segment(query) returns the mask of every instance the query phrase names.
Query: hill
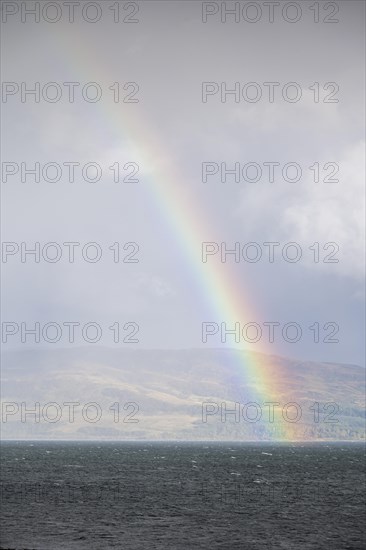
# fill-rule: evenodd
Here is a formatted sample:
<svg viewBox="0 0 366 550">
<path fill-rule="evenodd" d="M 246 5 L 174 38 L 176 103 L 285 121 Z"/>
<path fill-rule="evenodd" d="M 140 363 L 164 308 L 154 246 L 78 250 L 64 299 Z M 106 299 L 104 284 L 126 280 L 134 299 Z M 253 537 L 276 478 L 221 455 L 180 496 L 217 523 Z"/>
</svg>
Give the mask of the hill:
<svg viewBox="0 0 366 550">
<path fill-rule="evenodd" d="M 365 424 L 365 369 L 359 366 L 329 363 L 303 362 L 288 358 L 229 349 L 157 350 L 120 350 L 112 348 L 89 348 L 5 352 L 3 356 L 2 377 L 2 439 L 139 439 L 162 440 L 167 439 L 190 440 L 273 440 L 287 438 L 298 440 L 359 440 L 364 438 Z M 275 399 L 259 394 L 254 384 L 246 380 L 244 364 L 255 361 L 266 373 L 264 378 L 271 386 L 283 388 Z M 26 414 L 26 409 L 35 410 L 35 414 Z M 280 403 L 273 407 L 268 402 Z"/>
</svg>

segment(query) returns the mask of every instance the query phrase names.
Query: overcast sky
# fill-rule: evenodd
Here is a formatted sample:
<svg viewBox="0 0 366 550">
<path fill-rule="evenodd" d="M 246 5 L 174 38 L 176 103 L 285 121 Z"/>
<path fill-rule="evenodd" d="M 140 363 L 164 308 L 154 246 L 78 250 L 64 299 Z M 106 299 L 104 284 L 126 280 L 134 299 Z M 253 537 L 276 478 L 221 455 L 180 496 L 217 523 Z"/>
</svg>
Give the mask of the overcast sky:
<svg viewBox="0 0 366 550">
<path fill-rule="evenodd" d="M 133 15 L 134 3 L 120 3 L 120 23 L 114 23 L 110 2 L 103 2 L 100 22 L 84 21 L 77 10 L 74 23 L 69 23 L 65 4 L 58 2 L 61 19 L 53 24 L 42 19 L 36 24 L 29 15 L 23 24 L 20 11 L 10 16 L 14 2 L 7 2 L 9 15 L 3 27 L 2 81 L 8 83 L 2 105 L 3 117 L 2 162 L 19 164 L 19 173 L 3 178 L 15 165 L 3 165 L 2 198 L 2 240 L 7 242 L 60 243 L 64 254 L 58 263 L 21 261 L 20 253 L 9 255 L 2 265 L 3 279 L 2 320 L 16 322 L 98 322 L 105 330 L 100 344 L 113 346 L 111 324 L 135 321 L 140 327 L 138 344 L 122 344 L 148 348 L 220 347 L 219 334 L 201 343 L 201 322 L 231 323 L 296 322 L 304 329 L 300 341 L 291 344 L 278 337 L 269 349 L 274 353 L 314 360 L 364 364 L 364 209 L 364 2 L 341 1 L 336 15 L 319 2 L 319 23 L 314 22 L 313 2 L 298 2 L 303 16 L 295 23 L 282 20 L 283 1 L 270 24 L 266 7 L 258 1 L 262 14 L 257 23 L 245 21 L 242 10 L 237 24 L 232 16 L 221 22 L 220 1 L 203 8 L 201 2 L 138 2 L 139 12 Z M 251 302 L 253 308 L 234 319 L 217 309 L 215 292 L 207 297 L 208 277 L 217 268 L 228 286 L 234 273 L 235 295 Z M 218 254 L 201 264 L 201 242 L 225 242 L 228 249 L 256 241 L 264 254 L 258 262 L 234 261 L 231 255 L 223 265 Z M 203 162 L 210 162 L 211 171 L 226 161 L 228 168 L 255 162 L 263 169 L 259 182 L 229 177 L 221 182 L 220 172 L 201 180 Z M 60 181 L 35 183 L 31 175 L 21 182 L 21 162 L 29 166 L 56 162 L 63 167 Z M 21 102 L 21 82 L 29 88 L 55 81 L 63 92 L 59 102 L 36 101 L 29 95 Z M 98 263 L 85 262 L 77 248 L 75 263 L 68 263 L 65 242 L 98 243 L 104 254 Z M 82 181 L 79 167 L 75 168 L 75 182 L 68 182 L 65 162 L 96 163 L 103 169 L 102 179 L 95 183 Z M 138 243 L 137 263 L 114 263 L 111 244 Z M 129 162 L 139 165 L 138 182 L 114 182 L 110 166 L 118 162 L 121 168 Z M 134 91 L 133 86 L 123 90 L 124 83 L 138 83 L 137 103 L 115 103 L 109 86 L 119 81 L 121 97 Z M 87 82 L 97 82 L 104 95 L 95 103 L 84 100 L 80 91 Z M 303 257 L 296 263 L 285 261 L 281 254 L 283 244 L 297 242 Z M 300 181 L 284 181 L 281 168 L 288 162 L 296 163 L 303 169 Z M 338 343 L 322 343 L 333 327 L 325 323 L 339 324 Z M 270 263 L 264 242 L 279 242 L 274 263 Z M 77 82 L 74 104 L 69 102 L 65 82 Z M 241 95 L 228 94 L 221 102 L 220 89 L 233 89 L 237 81 Z M 268 180 L 268 162 L 279 163 L 273 183 Z M 202 82 L 218 83 L 207 89 L 212 93 L 202 102 Z M 315 344 L 310 325 L 320 324 L 320 342 Z M 9 338 L 7 346 L 23 347 L 19 334 Z M 267 82 L 275 82 L 273 103 L 268 100 Z M 320 262 L 314 262 L 315 249 L 308 248 L 319 242 Z M 202 22 L 202 10 L 213 11 L 220 9 Z M 249 101 L 259 89 L 263 97 L 256 102 Z M 50 19 L 58 15 L 52 5 L 46 15 Z M 339 23 L 323 23 L 325 17 L 339 19 Z M 289 18 L 296 18 L 295 8 L 284 13 Z M 139 20 L 135 23 L 121 22 L 125 16 Z M 313 180 L 319 162 L 319 183 Z M 120 252 L 124 255 L 136 251 L 131 247 Z M 295 92 L 302 96 L 297 102 L 291 101 Z M 338 263 L 323 263 L 326 255 Z M 246 18 L 255 18 L 255 11 L 247 11 Z M 63 337 L 54 347 L 67 345 Z M 50 98 L 57 88 L 46 88 Z M 94 18 L 93 7 L 85 15 Z M 287 179 L 296 178 L 290 168 Z M 246 345 L 229 340 L 227 345 Z M 247 179 L 254 178 L 253 165 Z M 284 87 L 290 81 L 298 86 Z M 263 350 L 260 341 L 254 349 Z"/>
</svg>

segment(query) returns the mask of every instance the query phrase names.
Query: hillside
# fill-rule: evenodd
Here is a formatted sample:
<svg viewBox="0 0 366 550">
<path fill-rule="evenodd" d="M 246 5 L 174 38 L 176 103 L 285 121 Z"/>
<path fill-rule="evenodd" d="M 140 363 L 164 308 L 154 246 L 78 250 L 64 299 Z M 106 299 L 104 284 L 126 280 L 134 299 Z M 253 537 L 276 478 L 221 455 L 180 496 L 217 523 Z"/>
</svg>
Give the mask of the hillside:
<svg viewBox="0 0 366 550">
<path fill-rule="evenodd" d="M 303 362 L 277 356 L 258 354 L 229 349 L 157 350 L 120 350 L 109 348 L 79 348 L 48 351 L 7 352 L 2 359 L 2 439 L 143 439 L 226 440 L 261 440 L 290 438 L 297 440 L 359 440 L 364 437 L 365 419 L 364 405 L 365 387 L 365 369 L 355 365 Z M 274 398 L 256 392 L 256 388 L 246 380 L 243 364 L 254 359 L 261 365 L 271 386 L 283 388 L 282 393 Z M 280 405 L 273 409 L 273 422 L 270 422 L 270 407 L 263 403 L 277 401 Z M 288 402 L 297 403 L 286 408 L 288 421 L 283 420 L 282 409 Z M 23 416 L 25 408 L 37 410 L 36 415 Z M 245 405 L 254 400 L 261 408 Z M 202 410 L 212 413 L 203 421 Z M 225 413 L 225 405 L 227 411 L 236 409 L 237 415 Z M 258 421 L 253 421 L 260 411 L 262 415 Z M 298 414 L 298 422 L 290 422 Z M 99 404 L 85 407 L 90 402 Z M 47 407 L 46 403 L 58 403 Z M 74 406 L 65 403 L 80 403 Z"/>
</svg>

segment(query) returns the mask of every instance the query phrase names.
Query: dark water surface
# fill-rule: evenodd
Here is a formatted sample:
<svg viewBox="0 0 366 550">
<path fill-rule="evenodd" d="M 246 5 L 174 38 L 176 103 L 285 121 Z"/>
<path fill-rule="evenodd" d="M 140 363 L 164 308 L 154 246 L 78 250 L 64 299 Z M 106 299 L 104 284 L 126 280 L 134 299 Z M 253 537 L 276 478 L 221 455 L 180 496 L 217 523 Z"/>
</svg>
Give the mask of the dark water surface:
<svg viewBox="0 0 366 550">
<path fill-rule="evenodd" d="M 305 445 L 217 443 L 127 443 L 7 442 L 2 444 L 1 485 L 2 517 L 0 547 L 4 549 L 70 550 L 75 549 L 211 549 L 273 549 L 360 550 L 366 548 L 363 523 L 365 510 L 364 446 L 357 444 L 333 444 Z"/>
</svg>

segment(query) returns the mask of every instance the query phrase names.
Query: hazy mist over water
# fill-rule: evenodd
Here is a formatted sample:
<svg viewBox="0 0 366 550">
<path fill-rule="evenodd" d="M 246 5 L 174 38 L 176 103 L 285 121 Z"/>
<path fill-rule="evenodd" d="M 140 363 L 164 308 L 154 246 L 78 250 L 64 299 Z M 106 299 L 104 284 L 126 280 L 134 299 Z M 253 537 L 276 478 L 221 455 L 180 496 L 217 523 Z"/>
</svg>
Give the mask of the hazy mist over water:
<svg viewBox="0 0 366 550">
<path fill-rule="evenodd" d="M 365 2 L 356 0 L 238 1 L 159 0 L 41 1 L 4 0 L 1 4 L 1 158 L 1 434 L 1 550 L 207 549 L 238 550 L 365 550 L 365 331 Z"/>
</svg>

